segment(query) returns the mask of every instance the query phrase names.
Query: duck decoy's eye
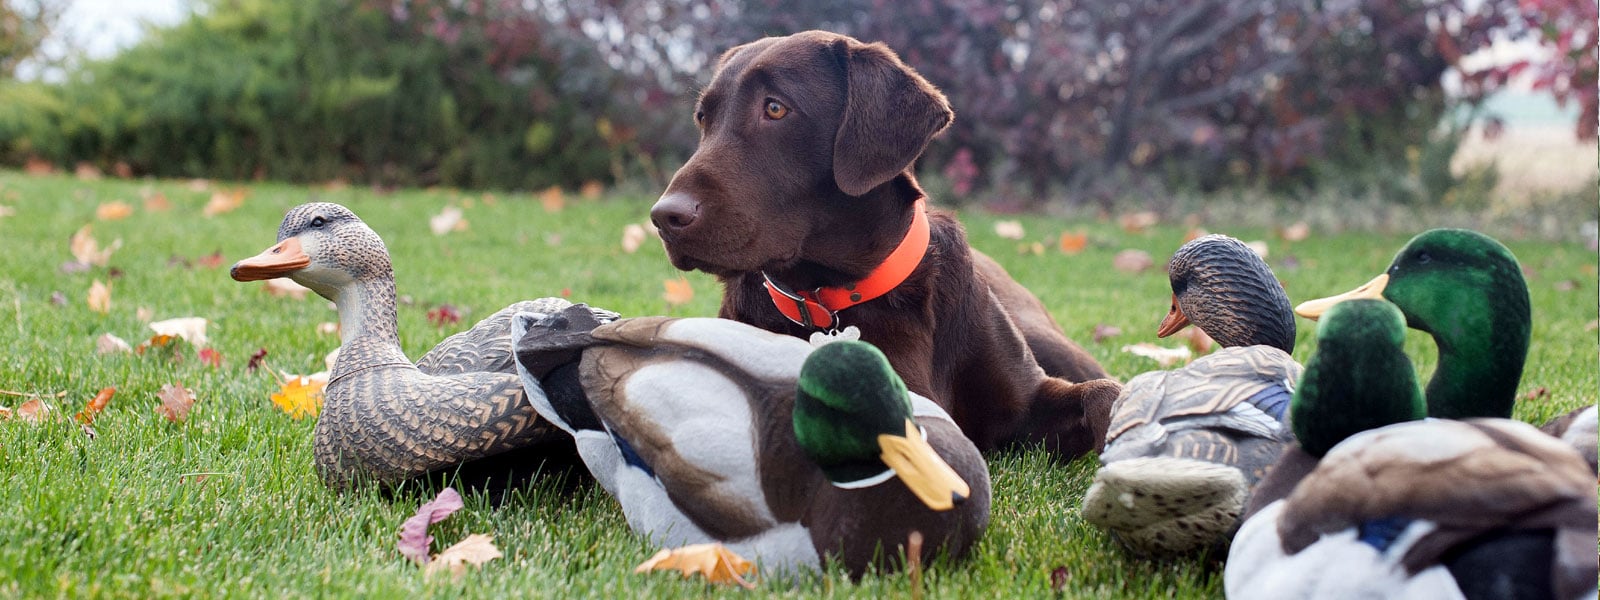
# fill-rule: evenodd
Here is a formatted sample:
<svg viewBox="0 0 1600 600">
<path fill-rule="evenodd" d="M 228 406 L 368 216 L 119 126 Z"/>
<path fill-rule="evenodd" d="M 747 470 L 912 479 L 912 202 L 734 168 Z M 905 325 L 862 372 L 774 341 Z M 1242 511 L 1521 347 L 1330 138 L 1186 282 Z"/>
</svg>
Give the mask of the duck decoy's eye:
<svg viewBox="0 0 1600 600">
<path fill-rule="evenodd" d="M 317 216 L 312 219 L 310 223 L 311 227 L 320 227 L 325 226 L 326 222 L 324 218 L 320 216 Z"/>
<path fill-rule="evenodd" d="M 1430 254 L 1426 252 L 1422 252 L 1417 257 L 1417 262 L 1420 264 L 1426 264 L 1430 263 L 1432 259 Z"/>
</svg>

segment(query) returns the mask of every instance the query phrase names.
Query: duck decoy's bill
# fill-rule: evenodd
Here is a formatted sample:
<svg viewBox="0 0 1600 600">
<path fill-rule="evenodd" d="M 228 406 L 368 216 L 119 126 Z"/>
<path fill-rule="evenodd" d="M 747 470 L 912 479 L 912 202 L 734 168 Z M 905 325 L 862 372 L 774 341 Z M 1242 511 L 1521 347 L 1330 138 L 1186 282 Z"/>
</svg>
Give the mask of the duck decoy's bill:
<svg viewBox="0 0 1600 600">
<path fill-rule="evenodd" d="M 1169 312 L 1161 322 L 1158 327 L 1157 334 L 1158 338 L 1164 338 L 1176 333 L 1188 326 L 1191 322 L 1188 317 L 1184 314 L 1179 306 L 1176 294 L 1173 294 L 1171 302 L 1171 306 Z"/>
<path fill-rule="evenodd" d="M 311 263 L 311 259 L 303 250 L 298 237 L 289 237 L 253 257 L 239 261 L 230 269 L 230 275 L 234 280 L 244 282 L 271 279 L 281 277 L 307 266 Z"/>
<path fill-rule="evenodd" d="M 970 487 L 934 450 L 924 438 L 912 420 L 907 419 L 905 436 L 881 434 L 877 439 L 882 452 L 880 459 L 891 468 L 917 498 L 933 510 L 940 511 L 950 510 L 967 499 L 971 493 Z"/>
<path fill-rule="evenodd" d="M 1332 306 L 1345 300 L 1360 299 L 1383 299 L 1382 294 L 1389 280 L 1388 274 L 1384 273 L 1355 289 L 1345 293 L 1325 298 L 1307 301 L 1298 305 L 1295 309 L 1296 314 L 1309 319 L 1316 320 Z"/>
</svg>

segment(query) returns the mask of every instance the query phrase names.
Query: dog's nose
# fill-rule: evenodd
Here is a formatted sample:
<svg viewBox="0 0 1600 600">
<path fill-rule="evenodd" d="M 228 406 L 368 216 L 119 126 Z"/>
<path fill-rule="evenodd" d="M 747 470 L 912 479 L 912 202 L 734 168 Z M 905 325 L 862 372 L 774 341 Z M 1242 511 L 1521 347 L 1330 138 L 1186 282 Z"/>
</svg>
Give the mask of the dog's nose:
<svg viewBox="0 0 1600 600">
<path fill-rule="evenodd" d="M 682 230 L 694 223 L 698 216 L 701 204 L 688 194 L 679 192 L 666 194 L 656 202 L 650 212 L 652 221 L 659 230 Z"/>
</svg>

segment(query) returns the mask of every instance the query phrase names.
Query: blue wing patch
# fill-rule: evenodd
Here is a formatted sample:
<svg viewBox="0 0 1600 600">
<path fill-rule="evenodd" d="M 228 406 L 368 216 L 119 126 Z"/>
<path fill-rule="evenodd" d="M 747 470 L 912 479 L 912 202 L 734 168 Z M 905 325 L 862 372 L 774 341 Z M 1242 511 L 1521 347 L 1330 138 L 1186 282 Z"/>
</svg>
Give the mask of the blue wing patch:
<svg viewBox="0 0 1600 600">
<path fill-rule="evenodd" d="M 1377 549 L 1380 553 L 1385 552 L 1411 523 L 1415 519 L 1404 517 L 1388 517 L 1384 518 L 1366 521 L 1360 524 L 1358 532 L 1358 540 Z"/>
<path fill-rule="evenodd" d="M 626 464 L 640 469 L 653 478 L 656 476 L 653 470 L 631 446 L 625 439 L 611 432 L 611 436 L 618 448 Z"/>
<path fill-rule="evenodd" d="M 1266 413 L 1281 423 L 1285 421 L 1285 414 L 1292 398 L 1292 392 L 1283 385 L 1272 385 L 1250 397 L 1247 402 Z"/>
</svg>

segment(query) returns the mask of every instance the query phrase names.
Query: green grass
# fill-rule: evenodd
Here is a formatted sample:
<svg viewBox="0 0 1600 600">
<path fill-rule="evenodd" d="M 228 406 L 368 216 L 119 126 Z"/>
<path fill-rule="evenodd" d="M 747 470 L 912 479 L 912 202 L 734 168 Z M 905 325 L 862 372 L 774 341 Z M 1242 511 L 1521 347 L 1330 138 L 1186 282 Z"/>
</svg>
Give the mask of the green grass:
<svg viewBox="0 0 1600 600">
<path fill-rule="evenodd" d="M 565 211 L 548 214 L 534 197 L 406 190 L 390 195 L 267 184 L 254 185 L 243 208 L 210 219 L 199 214 L 209 195 L 182 182 L 83 181 L 0 172 L 0 204 L 16 210 L 0 226 L 0 390 L 67 393 L 56 408 L 70 415 L 102 386 L 119 388 L 91 440 L 66 418 L 40 424 L 0 421 L 0 596 L 229 596 L 511 597 L 532 596 L 682 597 L 744 593 L 630 571 L 653 550 L 628 530 L 615 503 L 592 487 L 566 498 L 549 485 L 528 488 L 497 507 L 482 495 L 467 495 L 467 508 L 434 528 L 435 551 L 471 533 L 491 533 L 506 556 L 460 579 L 426 578 L 393 547 L 398 527 L 433 490 L 411 489 L 392 497 L 368 490 L 342 495 L 324 489 L 310 467 L 311 420 L 292 421 L 267 401 L 276 385 L 264 374 L 245 371 L 247 356 L 264 346 L 274 368 L 313 372 L 338 340 L 316 332 L 316 324 L 336 319 L 327 301 L 279 299 L 227 278 L 226 265 L 270 246 L 284 210 L 314 198 L 348 204 L 385 238 L 394 256 L 400 293 L 413 299 L 399 313 L 406 351 L 415 358 L 438 340 L 515 300 L 560 294 L 632 315 L 712 316 L 721 290 L 708 276 L 675 272 L 654 239 L 633 255 L 620 248 L 622 227 L 646 219 L 650 194 L 614 194 L 596 202 L 569 198 Z M 964 562 L 934 565 L 924 581 L 927 597 L 1048 596 L 1052 570 L 1063 566 L 1070 577 L 1064 597 L 1220 597 L 1220 574 L 1197 561 L 1154 563 L 1129 559 L 1076 514 L 1095 465 L 1092 457 L 1056 467 L 1037 451 L 991 456 L 995 499 L 989 532 Z M 1121 379 L 1155 368 L 1152 362 L 1118 351 L 1125 344 L 1151 340 L 1170 296 L 1160 267 L 1133 276 L 1110 268 L 1113 254 L 1128 247 L 1149 251 L 1159 264 L 1181 243 L 1186 228 L 1168 225 L 1131 235 L 1109 221 L 1021 217 L 1030 241 L 1043 241 L 1043 255 L 1026 254 L 994 233 L 994 215 L 964 214 L 973 244 L 994 256 L 1045 301 L 1063 326 Z M 1532 422 L 1596 400 L 1595 255 L 1578 244 L 1506 240 L 1530 272 L 1535 339 L 1522 389 L 1548 388 L 1548 398 L 1520 405 L 1517 416 Z M 1409 235 L 1344 233 L 1287 244 L 1262 227 L 1236 229 L 1214 221 L 1207 229 L 1272 242 L 1272 263 L 1296 302 L 1353 288 L 1381 270 Z M 210 319 L 212 345 L 226 357 L 221 369 L 149 356 L 95 354 L 94 339 L 107 331 L 135 343 L 149 336 L 138 309 L 158 319 L 193 315 Z M 855 584 L 836 569 L 810 579 L 762 582 L 760 593 L 791 596 L 904 596 L 910 589 L 905 575 L 870 576 Z M 125 240 L 108 269 L 61 273 L 70 234 L 91 221 L 99 241 Z M 200 397 L 187 423 L 171 424 L 153 411 L 160 386 L 181 381 Z M 451 203 L 466 206 L 469 231 L 432 236 L 426 218 Z M 114 307 L 106 316 L 89 311 L 84 296 L 96 278 L 111 281 Z M 663 280 L 682 276 L 694 284 L 694 301 L 672 308 L 662 298 Z M 1090 249 L 1071 257 L 1055 251 L 1053 240 L 1063 230 L 1088 232 Z M 119 198 L 140 208 L 128 219 L 96 223 L 95 206 Z M 425 313 L 443 302 L 463 309 L 463 323 L 435 329 Z M 1435 362 L 1430 340 L 1413 331 L 1407 348 L 1426 372 Z M 227 259 L 221 268 L 169 266 L 170 257 L 194 259 L 218 251 Z M 140 206 L 145 191 L 163 192 L 173 208 L 149 213 Z M 1089 337 L 1097 323 L 1121 327 L 1123 334 L 1095 345 Z M 1302 321 L 1300 359 L 1309 354 L 1311 329 Z M 16 407 L 24 399 L 5 396 L 0 405 Z"/>
</svg>

